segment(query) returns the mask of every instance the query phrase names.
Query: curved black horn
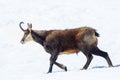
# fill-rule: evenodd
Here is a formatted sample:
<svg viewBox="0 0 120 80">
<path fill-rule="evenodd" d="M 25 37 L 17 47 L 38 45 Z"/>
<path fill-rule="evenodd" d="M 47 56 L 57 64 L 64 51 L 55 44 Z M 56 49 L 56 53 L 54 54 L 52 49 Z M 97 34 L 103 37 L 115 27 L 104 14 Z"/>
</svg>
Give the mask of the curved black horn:
<svg viewBox="0 0 120 80">
<path fill-rule="evenodd" d="M 19 28 L 20 27 L 22 31 L 26 31 L 22 28 L 21 24 L 24 24 L 24 22 L 20 22 L 19 24 Z"/>
</svg>

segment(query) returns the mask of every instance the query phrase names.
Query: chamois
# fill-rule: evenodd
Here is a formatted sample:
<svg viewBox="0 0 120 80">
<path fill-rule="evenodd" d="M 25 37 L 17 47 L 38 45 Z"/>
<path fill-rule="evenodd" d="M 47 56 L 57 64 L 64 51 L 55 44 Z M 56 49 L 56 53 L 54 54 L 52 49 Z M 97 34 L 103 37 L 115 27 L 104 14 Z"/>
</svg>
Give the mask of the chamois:
<svg viewBox="0 0 120 80">
<path fill-rule="evenodd" d="M 113 65 L 107 53 L 108 52 L 105 52 L 101 50 L 97 47 L 98 41 L 97 37 L 99 37 L 99 33 L 97 33 L 95 29 L 90 27 L 82 27 L 73 29 L 59 30 L 32 30 L 32 24 L 27 23 L 28 27 L 27 29 L 23 29 L 21 25 L 22 24 L 25 22 L 21 22 L 20 21 L 19 26 L 24 33 L 24 35 L 22 39 L 21 38 L 21 43 L 23 44 L 29 41 L 34 41 L 42 45 L 46 52 L 47 52 L 51 55 L 50 60 L 50 64 L 49 68 L 48 73 L 50 73 L 52 72 L 53 64 L 57 65 L 57 66 L 66 71 L 67 71 L 67 67 L 64 65 L 57 62 L 56 61 L 59 55 L 62 54 L 72 54 L 77 53 L 81 51 L 86 57 L 87 59 L 86 63 L 83 67 L 82 69 L 87 69 L 93 58 L 92 54 L 103 57 L 107 62 L 109 66 L 110 67 L 114 66 Z"/>
</svg>

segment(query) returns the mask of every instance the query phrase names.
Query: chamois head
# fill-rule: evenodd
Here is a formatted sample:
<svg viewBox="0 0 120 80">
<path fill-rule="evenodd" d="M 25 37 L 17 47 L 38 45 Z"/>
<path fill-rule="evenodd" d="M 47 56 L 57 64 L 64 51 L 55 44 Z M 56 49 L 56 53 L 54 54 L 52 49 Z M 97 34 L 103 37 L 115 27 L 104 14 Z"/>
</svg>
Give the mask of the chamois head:
<svg viewBox="0 0 120 80">
<path fill-rule="evenodd" d="M 25 44 L 25 43 L 33 40 L 31 33 L 32 29 L 32 24 L 31 23 L 27 23 L 28 28 L 27 29 L 23 29 L 21 25 L 22 24 L 24 24 L 24 22 L 20 22 L 19 25 L 20 29 L 24 32 L 24 34 L 20 42 L 23 44 Z"/>
</svg>

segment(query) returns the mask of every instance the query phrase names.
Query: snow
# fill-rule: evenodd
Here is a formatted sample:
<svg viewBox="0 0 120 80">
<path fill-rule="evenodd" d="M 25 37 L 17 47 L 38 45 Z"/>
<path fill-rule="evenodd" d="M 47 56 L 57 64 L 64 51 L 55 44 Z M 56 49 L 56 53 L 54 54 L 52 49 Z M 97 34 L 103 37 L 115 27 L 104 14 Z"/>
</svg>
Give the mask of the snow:
<svg viewBox="0 0 120 80">
<path fill-rule="evenodd" d="M 120 26 L 119 28 L 120 22 L 120 1 L 118 0 L 33 0 L 1 0 L 0 3 L 0 80 L 120 80 L 120 75 L 119 77 L 120 71 L 120 53 L 119 49 L 120 47 L 119 43 L 120 39 L 120 30 L 119 32 Z M 86 70 L 80 70 L 86 62 L 86 57 L 80 52 L 77 56 L 76 54 L 70 55 L 60 55 L 57 61 L 61 63 L 62 63 L 68 67 L 68 71 L 66 72 L 55 66 L 53 68 L 53 73 L 48 74 L 46 73 L 49 67 L 49 59 L 50 55 L 46 53 L 42 47 L 38 44 L 34 42 L 31 42 L 24 45 L 20 44 L 20 39 L 22 38 L 23 34 L 18 25 L 20 21 L 25 21 L 24 28 L 27 28 L 26 23 L 28 22 L 33 24 L 33 29 L 49 30 L 54 29 L 67 29 L 79 27 L 84 26 L 88 26 L 98 29 L 96 30 L 100 33 L 99 44 L 98 43 L 99 48 L 103 50 L 108 52 L 111 59 L 115 67 L 111 68 L 108 68 L 108 66 L 106 62 L 103 58 L 96 56 L 95 55 L 88 69 Z"/>
</svg>

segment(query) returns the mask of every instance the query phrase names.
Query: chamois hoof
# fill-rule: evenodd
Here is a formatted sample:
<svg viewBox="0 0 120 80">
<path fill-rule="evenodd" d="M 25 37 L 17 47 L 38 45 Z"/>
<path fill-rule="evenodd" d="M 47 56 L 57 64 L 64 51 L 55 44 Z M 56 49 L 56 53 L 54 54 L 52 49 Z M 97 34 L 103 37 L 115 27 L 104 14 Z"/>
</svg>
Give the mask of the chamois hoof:
<svg viewBox="0 0 120 80">
<path fill-rule="evenodd" d="M 53 72 L 47 72 L 47 74 L 51 73 Z"/>
<path fill-rule="evenodd" d="M 82 70 L 87 70 L 85 68 L 81 68 L 83 69 L 79 69 Z"/>
<path fill-rule="evenodd" d="M 51 71 L 48 71 L 47 74 L 52 73 Z"/>
<path fill-rule="evenodd" d="M 67 71 L 67 67 L 65 67 L 64 70 Z"/>
<path fill-rule="evenodd" d="M 110 68 L 115 66 L 112 65 L 109 66 Z"/>
</svg>

